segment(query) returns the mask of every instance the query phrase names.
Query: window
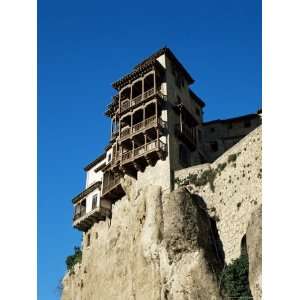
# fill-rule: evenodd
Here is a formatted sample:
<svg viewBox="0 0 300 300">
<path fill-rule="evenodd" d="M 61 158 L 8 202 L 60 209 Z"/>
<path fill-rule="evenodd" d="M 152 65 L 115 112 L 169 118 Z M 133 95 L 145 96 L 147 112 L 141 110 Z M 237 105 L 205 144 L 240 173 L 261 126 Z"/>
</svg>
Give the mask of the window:
<svg viewBox="0 0 300 300">
<path fill-rule="evenodd" d="M 232 129 L 233 128 L 233 124 L 230 122 L 228 125 L 228 129 Z"/>
<path fill-rule="evenodd" d="M 111 160 L 111 152 L 108 156 L 108 162 L 112 161 Z"/>
<path fill-rule="evenodd" d="M 80 204 L 79 204 L 75 206 L 74 216 L 74 220 L 80 217 L 81 209 Z"/>
<path fill-rule="evenodd" d="M 190 154 L 188 149 L 182 144 L 180 144 L 179 147 L 179 160 L 181 164 L 185 167 L 189 165 L 190 163 Z"/>
<path fill-rule="evenodd" d="M 93 194 L 92 203 L 92 209 L 95 209 L 97 206 L 97 194 L 95 194 L 94 196 Z"/>
<path fill-rule="evenodd" d="M 210 130 L 210 132 L 215 132 L 215 128 L 213 127 L 211 127 Z"/>
<path fill-rule="evenodd" d="M 95 233 L 95 238 L 98 239 L 98 232 Z"/>
<path fill-rule="evenodd" d="M 213 152 L 217 152 L 218 150 L 218 144 L 215 140 L 214 142 L 211 142 L 210 145 L 211 149 Z"/>
<path fill-rule="evenodd" d="M 244 123 L 244 127 L 247 128 L 251 127 L 251 120 L 245 120 Z"/>
<path fill-rule="evenodd" d="M 199 107 L 197 107 L 196 106 L 195 111 L 198 116 L 200 116 L 200 111 Z"/>
<path fill-rule="evenodd" d="M 87 234 L 86 239 L 86 246 L 89 247 L 90 246 L 91 238 L 90 234 Z"/>
</svg>

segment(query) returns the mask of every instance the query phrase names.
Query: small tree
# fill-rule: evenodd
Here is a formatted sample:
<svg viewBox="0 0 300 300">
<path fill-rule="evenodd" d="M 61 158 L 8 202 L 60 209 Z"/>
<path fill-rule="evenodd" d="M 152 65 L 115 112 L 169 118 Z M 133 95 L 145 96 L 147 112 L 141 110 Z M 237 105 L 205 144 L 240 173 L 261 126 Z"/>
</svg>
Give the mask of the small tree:
<svg viewBox="0 0 300 300">
<path fill-rule="evenodd" d="M 66 260 L 66 264 L 68 271 L 70 271 L 72 274 L 74 271 L 73 269 L 76 263 L 81 263 L 82 257 L 82 252 L 80 248 L 75 246 L 74 249 L 74 254 L 67 257 Z"/>
<path fill-rule="evenodd" d="M 249 268 L 248 258 L 247 254 L 242 254 L 239 258 L 235 260 L 225 268 L 220 277 L 221 282 L 221 286 L 227 297 L 237 299 L 252 299 L 252 295 L 250 290 L 248 278 Z"/>
</svg>

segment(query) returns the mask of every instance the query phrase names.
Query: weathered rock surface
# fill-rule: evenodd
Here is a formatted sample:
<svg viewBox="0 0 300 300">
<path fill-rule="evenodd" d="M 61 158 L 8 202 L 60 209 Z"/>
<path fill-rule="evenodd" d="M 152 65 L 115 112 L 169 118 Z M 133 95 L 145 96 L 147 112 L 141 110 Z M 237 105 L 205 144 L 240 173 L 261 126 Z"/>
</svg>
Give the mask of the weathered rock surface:
<svg viewBox="0 0 300 300">
<path fill-rule="evenodd" d="M 121 182 L 127 195 L 113 205 L 113 220 L 95 224 L 88 233 L 91 234 L 91 246 L 83 245 L 83 254 L 82 263 L 76 266 L 74 274 L 67 273 L 63 280 L 62 300 L 204 300 L 221 299 L 216 274 L 222 269 L 224 260 L 228 263 L 240 256 L 242 239 L 246 236 L 250 272 L 249 279 L 251 291 L 255 300 L 261 299 L 261 127 L 251 133 L 212 164 L 202 165 L 183 170 L 178 173 L 181 178 L 193 172 L 201 174 L 206 168 L 214 168 L 226 162 L 226 166 L 214 179 L 214 190 L 210 189 L 209 184 L 199 187 L 190 184 L 185 188 L 179 188 L 171 193 L 164 191 L 159 185 L 140 186 L 137 181 L 127 177 Z M 228 162 L 228 157 L 233 154 L 237 154 L 235 161 Z"/>
<path fill-rule="evenodd" d="M 135 183 L 127 179 L 123 184 L 129 195 L 117 203 L 113 209 L 113 218 L 110 227 L 108 222 L 96 224 L 91 230 L 92 240 L 89 248 L 83 246 L 83 259 L 81 265 L 76 267 L 75 274 L 66 274 L 63 283 L 64 287 L 62 296 L 62 300 L 74 300 L 149 299 L 180 300 L 209 299 L 219 299 L 215 272 L 222 268 L 222 262 L 218 259 L 210 226 L 210 221 L 207 214 L 185 189 L 180 189 L 171 193 L 162 194 L 160 186 L 149 186 L 141 190 L 136 190 Z M 98 239 L 94 238 L 98 232 Z"/>
<path fill-rule="evenodd" d="M 196 194 L 204 201 L 207 207 L 209 215 L 216 220 L 216 223 L 224 251 L 226 263 L 230 263 L 241 255 L 241 242 L 246 233 L 252 212 L 256 210 L 261 204 L 261 180 L 262 176 L 261 161 L 261 127 L 258 127 L 214 162 L 211 164 L 200 165 L 178 171 L 175 175 L 179 178 L 186 178 L 190 174 L 198 174 L 199 177 L 206 170 L 214 170 L 223 165 L 223 169 L 219 169 L 213 182 L 214 188 L 213 190 L 208 183 L 202 186 L 196 186 L 191 182 L 187 187 L 191 193 Z"/>
<path fill-rule="evenodd" d="M 260 206 L 257 210 L 252 213 L 250 221 L 247 230 L 246 236 L 248 257 L 249 259 L 249 282 L 252 295 L 255 299 L 261 299 L 262 295 L 262 245 L 262 207 Z"/>
</svg>

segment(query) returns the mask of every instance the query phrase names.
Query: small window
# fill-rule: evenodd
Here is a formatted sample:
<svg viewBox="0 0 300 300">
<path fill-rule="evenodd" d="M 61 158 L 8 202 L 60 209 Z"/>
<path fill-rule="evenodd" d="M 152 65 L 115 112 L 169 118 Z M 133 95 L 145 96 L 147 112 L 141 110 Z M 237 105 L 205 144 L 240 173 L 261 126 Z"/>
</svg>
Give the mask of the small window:
<svg viewBox="0 0 300 300">
<path fill-rule="evenodd" d="M 215 132 L 215 128 L 213 127 L 211 127 L 210 130 L 210 132 Z"/>
<path fill-rule="evenodd" d="M 233 124 L 231 123 L 228 124 L 228 129 L 232 129 L 233 128 Z"/>
<path fill-rule="evenodd" d="M 196 106 L 195 111 L 198 116 L 200 116 L 200 111 L 199 107 L 197 107 Z"/>
<path fill-rule="evenodd" d="M 87 234 L 86 239 L 86 246 L 89 247 L 90 246 L 91 238 L 90 234 Z"/>
<path fill-rule="evenodd" d="M 181 164 L 186 167 L 187 166 L 190 164 L 190 154 L 188 149 L 182 144 L 180 144 L 179 147 L 179 159 Z"/>
<path fill-rule="evenodd" d="M 97 206 L 97 194 L 95 194 L 94 196 L 93 194 L 92 203 L 92 209 L 95 209 Z"/>
<path fill-rule="evenodd" d="M 215 142 L 211 142 L 210 145 L 211 149 L 213 152 L 217 152 L 218 150 L 218 144 L 215 140 Z"/>
<path fill-rule="evenodd" d="M 112 161 L 111 160 L 111 152 L 108 156 L 108 162 Z"/>
<path fill-rule="evenodd" d="M 251 120 L 245 120 L 244 123 L 244 127 L 247 128 L 251 127 Z"/>
<path fill-rule="evenodd" d="M 98 232 L 95 233 L 95 238 L 98 239 Z"/>
</svg>

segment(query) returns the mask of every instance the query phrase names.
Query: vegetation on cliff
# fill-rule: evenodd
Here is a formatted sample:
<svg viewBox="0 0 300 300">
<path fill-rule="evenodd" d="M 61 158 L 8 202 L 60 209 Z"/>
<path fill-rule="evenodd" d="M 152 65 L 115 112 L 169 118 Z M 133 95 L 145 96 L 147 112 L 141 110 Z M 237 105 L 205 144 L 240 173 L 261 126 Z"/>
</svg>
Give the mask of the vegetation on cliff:
<svg viewBox="0 0 300 300">
<path fill-rule="evenodd" d="M 235 299 L 242 299 L 240 300 L 252 299 L 252 295 L 250 290 L 248 277 L 249 271 L 249 267 L 248 258 L 247 254 L 242 254 L 239 258 L 235 260 L 224 269 L 220 276 L 220 284 L 222 289 L 227 297 Z"/>
<path fill-rule="evenodd" d="M 78 247 L 75 246 L 74 249 L 74 254 L 67 257 L 66 260 L 66 265 L 69 272 L 70 270 L 70 273 L 74 273 L 74 268 L 75 264 L 80 263 L 81 263 L 82 257 L 82 250 Z"/>
</svg>

